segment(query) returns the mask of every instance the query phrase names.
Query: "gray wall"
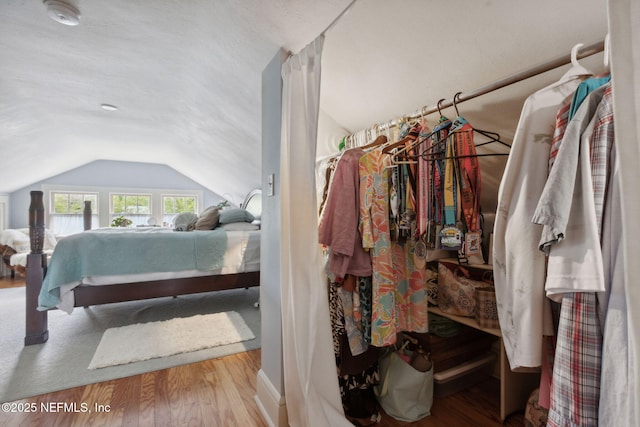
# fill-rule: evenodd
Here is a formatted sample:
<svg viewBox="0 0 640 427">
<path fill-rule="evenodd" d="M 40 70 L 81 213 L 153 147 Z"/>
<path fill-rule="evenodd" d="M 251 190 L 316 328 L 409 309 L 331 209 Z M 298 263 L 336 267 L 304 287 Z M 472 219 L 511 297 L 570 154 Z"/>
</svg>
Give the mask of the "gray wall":
<svg viewBox="0 0 640 427">
<path fill-rule="evenodd" d="M 281 50 L 272 60 L 262 73 L 262 178 L 263 202 L 261 249 L 261 277 L 262 351 L 262 364 L 261 369 L 280 394 L 284 395 L 282 356 L 281 286 L 280 261 L 280 155 L 281 133 L 281 99 L 282 87 L 281 68 L 288 55 Z M 274 176 L 273 183 L 274 195 L 269 195 L 269 176 Z"/>
<path fill-rule="evenodd" d="M 203 206 L 210 206 L 220 202 L 222 197 L 165 165 L 133 162 L 98 160 L 36 183 L 11 193 L 9 204 L 9 228 L 28 228 L 28 207 L 30 203 L 30 197 L 29 192 L 33 190 L 42 190 L 42 185 L 66 185 L 96 187 L 132 188 L 149 188 L 187 190 L 203 190 L 204 197 Z"/>
</svg>

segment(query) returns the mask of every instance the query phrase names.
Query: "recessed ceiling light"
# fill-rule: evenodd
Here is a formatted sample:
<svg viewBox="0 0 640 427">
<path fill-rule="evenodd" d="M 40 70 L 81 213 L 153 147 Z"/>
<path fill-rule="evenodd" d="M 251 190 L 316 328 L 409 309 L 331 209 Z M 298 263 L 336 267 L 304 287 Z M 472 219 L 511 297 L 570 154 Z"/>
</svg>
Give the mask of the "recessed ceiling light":
<svg viewBox="0 0 640 427">
<path fill-rule="evenodd" d="M 72 26 L 78 25 L 80 20 L 80 12 L 73 4 L 66 0 L 44 0 L 44 3 L 47 7 L 47 13 L 50 18 L 61 24 Z"/>
<path fill-rule="evenodd" d="M 114 111 L 118 110 L 118 107 L 110 104 L 101 104 L 101 108 L 108 111 Z"/>
</svg>

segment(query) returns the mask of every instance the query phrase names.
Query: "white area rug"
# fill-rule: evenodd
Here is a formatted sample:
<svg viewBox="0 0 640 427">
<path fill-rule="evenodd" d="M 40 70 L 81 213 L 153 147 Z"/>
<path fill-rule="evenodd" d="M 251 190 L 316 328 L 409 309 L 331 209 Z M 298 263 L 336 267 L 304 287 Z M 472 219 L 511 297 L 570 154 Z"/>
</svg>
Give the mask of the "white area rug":
<svg viewBox="0 0 640 427">
<path fill-rule="evenodd" d="M 88 369 L 96 369 L 185 353 L 255 339 L 254 335 L 241 316 L 235 311 L 201 315 L 184 318 L 177 318 L 161 321 L 135 324 L 121 327 L 106 329 L 89 365 Z"/>
</svg>

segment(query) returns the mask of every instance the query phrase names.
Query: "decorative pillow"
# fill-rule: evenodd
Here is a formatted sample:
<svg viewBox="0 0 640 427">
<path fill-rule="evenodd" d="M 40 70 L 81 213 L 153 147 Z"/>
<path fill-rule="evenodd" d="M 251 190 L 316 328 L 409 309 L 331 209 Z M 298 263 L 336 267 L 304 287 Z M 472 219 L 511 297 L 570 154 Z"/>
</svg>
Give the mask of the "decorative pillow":
<svg viewBox="0 0 640 427">
<path fill-rule="evenodd" d="M 227 231 L 244 231 L 259 230 L 260 226 L 259 225 L 246 222 L 237 222 L 233 223 L 223 224 L 219 227 Z"/>
<path fill-rule="evenodd" d="M 190 231 L 194 229 L 198 218 L 195 213 L 185 212 L 186 213 L 181 213 L 177 215 L 174 219 L 174 229 L 177 231 Z"/>
<path fill-rule="evenodd" d="M 240 222 L 246 222 L 250 223 L 256 219 L 251 213 L 244 209 L 238 208 L 228 208 L 220 211 L 220 224 L 226 224 Z"/>
<path fill-rule="evenodd" d="M 217 227 L 219 223 L 219 216 L 220 218 L 219 208 L 216 206 L 210 206 L 203 211 L 199 216 L 196 222 L 195 227 L 196 230 L 209 230 L 213 229 Z"/>
</svg>

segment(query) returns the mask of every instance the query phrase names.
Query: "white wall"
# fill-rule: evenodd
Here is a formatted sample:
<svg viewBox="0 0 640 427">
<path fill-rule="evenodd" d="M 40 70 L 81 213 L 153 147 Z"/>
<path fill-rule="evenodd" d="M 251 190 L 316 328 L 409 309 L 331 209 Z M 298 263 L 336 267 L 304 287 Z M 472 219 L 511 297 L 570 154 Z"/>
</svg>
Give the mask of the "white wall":
<svg viewBox="0 0 640 427">
<path fill-rule="evenodd" d="M 280 426 L 287 426 L 286 407 L 284 397 L 284 386 L 282 346 L 280 253 L 280 193 L 279 189 L 280 173 L 281 115 L 281 96 L 282 90 L 281 67 L 287 56 L 284 51 L 279 51 L 262 73 L 262 180 L 261 259 L 260 301 L 262 338 L 262 365 L 258 375 L 256 401 L 269 425 Z M 270 177 L 273 177 L 273 194 L 270 195 L 269 185 Z"/>
</svg>

